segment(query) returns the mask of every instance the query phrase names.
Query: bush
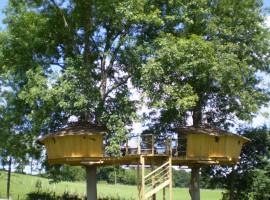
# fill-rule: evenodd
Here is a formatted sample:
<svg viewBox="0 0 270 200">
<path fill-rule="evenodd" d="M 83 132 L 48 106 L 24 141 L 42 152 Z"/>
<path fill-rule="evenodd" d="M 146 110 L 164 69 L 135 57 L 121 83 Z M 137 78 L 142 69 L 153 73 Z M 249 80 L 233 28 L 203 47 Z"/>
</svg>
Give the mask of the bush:
<svg viewBox="0 0 270 200">
<path fill-rule="evenodd" d="M 39 191 L 39 190 L 27 194 L 27 196 L 26 200 L 82 200 L 86 198 L 84 197 L 79 197 L 78 195 L 74 194 L 70 194 L 67 192 L 66 192 L 61 195 L 56 195 L 52 192 L 48 191 Z"/>
<path fill-rule="evenodd" d="M 53 192 L 47 191 L 43 191 L 37 190 L 39 191 L 30 192 L 32 193 L 27 194 L 27 196 L 26 200 L 86 200 L 86 197 L 81 197 L 76 194 L 70 194 L 66 192 L 60 195 L 59 194 L 55 195 Z M 100 195 L 98 198 L 98 200 L 126 200 L 128 199 L 122 198 L 118 195 L 114 196 L 108 195 L 109 196 Z M 136 200 L 133 198 L 129 198 L 128 200 Z"/>
</svg>

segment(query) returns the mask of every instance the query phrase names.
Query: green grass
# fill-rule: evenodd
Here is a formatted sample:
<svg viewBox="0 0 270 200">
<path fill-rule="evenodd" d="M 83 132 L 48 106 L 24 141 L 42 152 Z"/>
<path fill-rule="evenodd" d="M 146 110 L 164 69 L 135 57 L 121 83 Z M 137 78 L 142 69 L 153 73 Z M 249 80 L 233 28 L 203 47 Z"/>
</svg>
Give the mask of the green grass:
<svg viewBox="0 0 270 200">
<path fill-rule="evenodd" d="M 19 195 L 20 200 L 24 199 L 25 195 L 31 191 L 36 190 L 36 181 L 40 180 L 43 189 L 53 191 L 54 187 L 56 193 L 62 193 L 66 191 L 70 193 L 76 193 L 81 195 L 85 195 L 86 188 L 86 184 L 83 182 L 62 182 L 55 184 L 49 184 L 49 179 L 41 178 L 36 176 L 16 174 L 17 173 L 12 173 L 11 184 L 11 193 L 10 195 L 13 200 L 17 200 Z M 119 185 L 99 184 L 97 185 L 98 195 L 101 196 L 117 196 L 128 199 L 131 198 L 136 199 L 137 191 L 137 187 L 135 186 Z M 221 199 L 222 195 L 221 194 L 222 190 L 201 190 L 201 200 L 217 200 Z M 190 200 L 188 189 L 173 188 L 173 200 Z M 0 198 L 6 198 L 7 182 L 7 172 L 0 171 Z M 166 199 L 169 199 L 169 190 L 170 189 L 166 188 Z M 157 199 L 162 199 L 162 190 L 157 195 Z"/>
</svg>

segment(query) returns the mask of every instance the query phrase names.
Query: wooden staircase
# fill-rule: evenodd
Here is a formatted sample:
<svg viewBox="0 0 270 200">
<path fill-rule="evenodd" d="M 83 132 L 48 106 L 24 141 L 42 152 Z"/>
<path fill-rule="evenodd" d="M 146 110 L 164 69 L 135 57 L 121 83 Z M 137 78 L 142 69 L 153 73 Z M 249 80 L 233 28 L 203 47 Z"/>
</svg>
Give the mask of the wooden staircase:
<svg viewBox="0 0 270 200">
<path fill-rule="evenodd" d="M 163 200 L 165 200 L 165 189 L 168 185 L 169 186 L 170 190 L 170 200 L 172 199 L 172 167 L 171 169 L 172 164 L 172 160 L 170 155 L 166 156 L 164 160 L 165 160 L 163 164 L 155 169 L 153 165 L 152 166 L 152 170 L 149 174 L 145 175 L 145 156 L 141 155 L 140 159 L 141 169 L 142 174 L 141 177 L 141 185 L 138 180 L 138 199 L 141 200 L 146 200 L 150 198 L 150 197 L 154 197 L 151 199 L 155 200 L 156 198 L 156 193 L 161 190 L 163 189 Z M 139 175 L 139 169 L 138 171 L 138 177 Z"/>
</svg>

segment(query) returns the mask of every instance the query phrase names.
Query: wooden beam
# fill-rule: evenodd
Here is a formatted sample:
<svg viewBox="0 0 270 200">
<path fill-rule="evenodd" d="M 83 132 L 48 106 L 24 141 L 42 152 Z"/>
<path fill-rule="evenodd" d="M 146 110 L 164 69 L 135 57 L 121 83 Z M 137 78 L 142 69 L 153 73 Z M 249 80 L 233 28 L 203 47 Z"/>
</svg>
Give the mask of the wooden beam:
<svg viewBox="0 0 270 200">
<path fill-rule="evenodd" d="M 165 154 L 168 154 L 168 138 L 166 138 L 165 145 Z"/>
<path fill-rule="evenodd" d="M 154 151 L 154 135 L 152 135 L 152 154 L 153 156 L 155 152 Z"/>
<path fill-rule="evenodd" d="M 138 154 L 141 154 L 141 148 L 140 135 L 138 135 Z"/>
<path fill-rule="evenodd" d="M 170 155 L 169 160 L 169 173 L 170 179 L 169 177 L 170 183 L 170 200 L 172 200 L 172 160 Z"/>
<path fill-rule="evenodd" d="M 128 152 L 128 138 L 126 141 L 126 157 L 129 153 Z"/>
<path fill-rule="evenodd" d="M 170 146 L 169 147 L 170 151 L 170 155 L 172 155 L 172 136 L 170 136 Z"/>
<path fill-rule="evenodd" d="M 137 200 L 140 200 L 141 198 L 140 191 L 141 193 L 140 180 L 140 166 L 138 161 L 137 168 L 137 188 L 138 192 L 137 196 Z"/>
<path fill-rule="evenodd" d="M 169 161 L 165 163 L 161 166 L 150 173 L 143 178 L 149 178 L 147 177 L 151 176 L 159 170 L 159 168 L 161 168 L 169 164 Z"/>
<path fill-rule="evenodd" d="M 142 175 L 141 184 L 142 192 L 141 190 L 142 194 L 143 195 L 141 195 L 143 200 L 145 200 L 145 159 L 142 155 L 141 157 L 142 171 Z"/>
<path fill-rule="evenodd" d="M 166 167 L 165 166 L 161 169 L 163 169 L 163 183 L 165 181 L 166 169 L 165 171 Z M 163 200 L 166 200 L 166 191 L 164 186 L 163 191 Z"/>
</svg>

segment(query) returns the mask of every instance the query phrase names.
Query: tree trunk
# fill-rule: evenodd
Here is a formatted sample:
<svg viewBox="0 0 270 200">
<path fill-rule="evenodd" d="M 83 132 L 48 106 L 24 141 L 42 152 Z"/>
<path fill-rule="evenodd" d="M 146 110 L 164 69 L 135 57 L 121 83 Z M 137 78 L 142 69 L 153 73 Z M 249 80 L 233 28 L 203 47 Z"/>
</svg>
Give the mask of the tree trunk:
<svg viewBox="0 0 270 200">
<path fill-rule="evenodd" d="M 11 175 L 11 171 L 12 157 L 10 156 L 8 164 L 8 174 L 7 189 L 7 199 L 9 199 L 10 189 Z"/>
<path fill-rule="evenodd" d="M 33 159 L 31 159 L 31 174 L 32 176 L 33 168 Z"/>
<path fill-rule="evenodd" d="M 199 177 L 200 167 L 192 167 L 191 170 L 192 170 L 191 173 L 191 179 L 189 192 L 191 197 L 191 200 L 200 200 L 200 190 Z"/>
<path fill-rule="evenodd" d="M 200 99 L 198 99 L 200 100 L 196 102 L 196 105 L 193 110 L 193 126 L 197 126 L 202 123 L 202 105 Z"/>
<path fill-rule="evenodd" d="M 97 194 L 96 177 L 96 167 L 94 166 L 88 166 L 86 167 L 87 179 L 87 200 L 97 200 Z"/>
</svg>

